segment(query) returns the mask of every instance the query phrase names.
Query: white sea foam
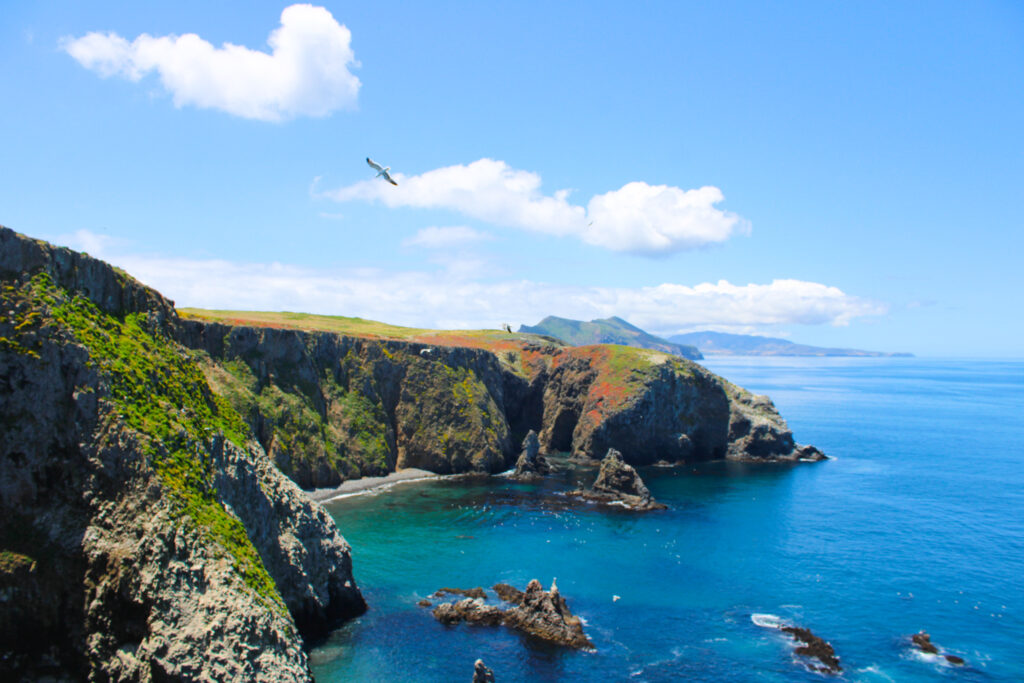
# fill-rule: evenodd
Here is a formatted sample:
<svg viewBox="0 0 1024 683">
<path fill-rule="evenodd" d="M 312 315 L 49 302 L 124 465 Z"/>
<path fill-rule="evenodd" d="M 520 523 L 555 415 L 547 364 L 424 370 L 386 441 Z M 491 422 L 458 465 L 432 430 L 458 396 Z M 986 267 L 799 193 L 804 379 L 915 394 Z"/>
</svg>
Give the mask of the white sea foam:
<svg viewBox="0 0 1024 683">
<path fill-rule="evenodd" d="M 868 680 L 875 680 L 875 679 L 895 682 L 894 678 L 883 671 L 881 669 L 876 663 L 870 666 L 861 668 L 855 671 L 859 674 L 868 674 L 869 678 Z"/>
<path fill-rule="evenodd" d="M 753 613 L 751 616 L 751 621 L 756 625 L 763 628 L 779 629 L 786 625 L 786 622 L 780 617 L 776 615 L 761 613 Z"/>
</svg>

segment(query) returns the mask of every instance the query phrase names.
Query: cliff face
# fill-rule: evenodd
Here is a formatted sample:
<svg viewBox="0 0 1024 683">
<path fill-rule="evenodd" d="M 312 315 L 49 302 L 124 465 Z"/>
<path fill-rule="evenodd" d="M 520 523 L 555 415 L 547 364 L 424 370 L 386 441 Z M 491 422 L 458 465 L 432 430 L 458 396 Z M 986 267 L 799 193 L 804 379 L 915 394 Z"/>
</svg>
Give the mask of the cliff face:
<svg viewBox="0 0 1024 683">
<path fill-rule="evenodd" d="M 366 609 L 352 576 L 350 550 L 327 514 L 273 466 L 234 409 L 209 386 L 192 355 L 171 338 L 178 321 L 171 302 L 99 261 L 0 229 L 0 593 L 0 670 L 5 678 L 56 676 L 115 680 L 212 679 L 309 680 L 300 634 L 316 637 L 340 619 Z"/>
<path fill-rule="evenodd" d="M 484 350 L 460 347 L 433 347 L 420 343 L 365 339 L 328 333 L 234 326 L 185 320 L 179 322 L 178 335 L 183 343 L 202 352 L 202 367 L 212 385 L 238 409 L 280 469 L 305 488 L 334 486 L 345 479 L 413 467 L 444 473 L 503 470 L 511 445 L 505 409 L 504 374 L 495 355 Z"/>
<path fill-rule="evenodd" d="M 721 459 L 791 460 L 815 456 L 795 443 L 790 431 L 767 397 L 757 397 L 678 356 L 645 349 L 607 345 L 569 347 L 537 342 L 537 337 L 491 333 L 438 333 L 405 339 L 370 339 L 323 332 L 227 324 L 195 319 L 178 322 L 179 340 L 200 352 L 208 381 L 235 406 L 280 468 L 304 488 L 331 487 L 348 478 L 413 466 L 441 473 L 502 471 L 514 465 L 515 446 L 531 428 L 537 431 L 543 452 L 566 451 L 580 457 L 600 458 L 610 447 L 622 450 L 630 464 Z"/>
</svg>

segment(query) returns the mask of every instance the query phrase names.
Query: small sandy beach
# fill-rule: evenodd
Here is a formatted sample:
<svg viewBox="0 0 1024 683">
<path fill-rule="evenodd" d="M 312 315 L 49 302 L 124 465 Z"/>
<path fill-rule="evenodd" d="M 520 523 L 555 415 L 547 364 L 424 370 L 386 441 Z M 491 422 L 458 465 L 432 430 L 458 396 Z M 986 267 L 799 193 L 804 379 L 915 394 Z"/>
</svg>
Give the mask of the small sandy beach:
<svg viewBox="0 0 1024 683">
<path fill-rule="evenodd" d="M 439 475 L 429 471 L 415 468 L 408 468 L 380 477 L 364 477 L 343 482 L 337 487 L 316 489 L 306 493 L 311 499 L 323 502 L 341 496 L 352 494 L 404 481 L 438 477 Z"/>
</svg>

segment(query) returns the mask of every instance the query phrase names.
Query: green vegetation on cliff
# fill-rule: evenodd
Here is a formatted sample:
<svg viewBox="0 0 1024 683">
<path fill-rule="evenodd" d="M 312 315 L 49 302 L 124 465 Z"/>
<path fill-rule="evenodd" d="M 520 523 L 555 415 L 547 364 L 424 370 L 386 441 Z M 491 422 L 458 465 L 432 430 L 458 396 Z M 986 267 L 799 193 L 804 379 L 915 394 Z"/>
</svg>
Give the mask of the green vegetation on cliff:
<svg viewBox="0 0 1024 683">
<path fill-rule="evenodd" d="M 101 311 L 92 301 L 56 286 L 48 274 L 39 273 L 23 288 L 4 286 L 3 308 L 19 312 L 14 344 L 31 352 L 44 336 L 51 338 L 63 331 L 88 350 L 89 364 L 100 374 L 101 400 L 110 401 L 112 409 L 104 411 L 108 422 L 118 422 L 132 429 L 149 465 L 159 478 L 177 515 L 184 523 L 196 525 L 207 538 L 224 549 L 244 582 L 278 610 L 285 610 L 280 594 L 240 521 L 227 511 L 217 498 L 209 452 L 222 435 L 243 449 L 251 435 L 244 421 L 225 399 L 211 391 L 200 369 L 185 350 L 152 329 L 146 313 L 133 313 L 120 317 Z"/>
</svg>

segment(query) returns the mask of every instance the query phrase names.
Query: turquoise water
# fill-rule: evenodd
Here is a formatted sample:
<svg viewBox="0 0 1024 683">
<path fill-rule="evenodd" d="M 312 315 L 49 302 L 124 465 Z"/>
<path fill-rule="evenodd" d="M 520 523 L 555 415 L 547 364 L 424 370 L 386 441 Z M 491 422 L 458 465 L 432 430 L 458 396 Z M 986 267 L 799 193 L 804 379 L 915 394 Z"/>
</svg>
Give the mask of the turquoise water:
<svg viewBox="0 0 1024 683">
<path fill-rule="evenodd" d="M 671 507 L 665 512 L 631 513 L 569 502 L 560 492 L 594 476 L 595 470 L 568 470 L 538 486 L 521 485 L 500 478 L 405 483 L 383 492 L 338 500 L 327 505 L 354 550 L 355 572 L 371 610 L 335 633 L 310 654 L 319 681 L 469 681 L 474 660 L 481 656 L 501 681 L 818 681 L 824 677 L 803 669 L 778 631 L 756 626 L 751 615 L 767 613 L 809 628 L 833 644 L 849 681 L 1020 681 L 1024 672 L 1024 362 L 899 359 L 730 359 L 706 361 L 708 368 L 749 389 L 771 396 L 801 443 L 814 443 L 835 460 L 792 466 L 715 463 L 697 467 L 640 470 L 654 496 Z M 441 625 L 415 603 L 442 586 L 489 587 L 500 580 L 522 587 L 533 577 L 548 585 L 554 577 L 573 611 L 584 618 L 596 652 L 561 650 L 497 627 Z M 966 658 L 967 666 L 955 668 L 911 652 L 905 636 L 925 628 L 943 649 Z"/>
</svg>

